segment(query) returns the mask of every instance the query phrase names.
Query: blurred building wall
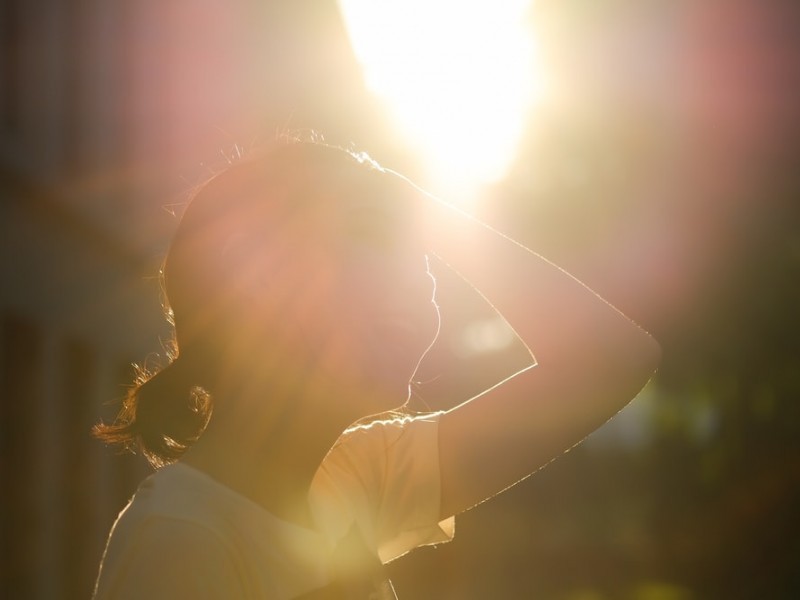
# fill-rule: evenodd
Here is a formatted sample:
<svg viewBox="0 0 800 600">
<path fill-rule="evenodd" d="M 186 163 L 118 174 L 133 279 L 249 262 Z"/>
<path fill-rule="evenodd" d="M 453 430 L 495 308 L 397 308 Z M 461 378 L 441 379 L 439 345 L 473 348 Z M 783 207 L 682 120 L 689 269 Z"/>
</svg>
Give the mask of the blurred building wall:
<svg viewBox="0 0 800 600">
<path fill-rule="evenodd" d="M 90 595 L 106 531 L 145 471 L 142 462 L 114 455 L 89 437 L 91 425 L 114 414 L 107 402 L 122 395 L 124 383 L 130 380 L 130 361 L 140 356 L 157 330 L 159 310 L 155 282 L 144 277 L 149 267 L 139 253 L 81 212 L 81 190 L 124 164 L 131 137 L 117 110 L 123 92 L 124 73 L 109 68 L 126 48 L 121 38 L 106 47 L 106 54 L 95 54 L 105 34 L 97 19 L 110 17 L 92 11 L 107 4 L 100 2 L 72 6 L 67 3 L 10 1 L 0 7 L 0 237 L 3 284 L 0 288 L 0 482 L 0 595 L 9 598 L 84 598 Z M 126 192 L 120 183 L 95 190 L 96 199 L 112 204 Z M 100 82 L 99 74 L 113 74 L 115 79 Z M 156 292 L 153 302 L 141 301 Z"/>
<path fill-rule="evenodd" d="M 161 315 L 157 274 L 161 255 L 190 189 L 231 160 L 269 141 L 276 133 L 319 128 L 333 142 L 362 146 L 379 135 L 370 106 L 333 0 L 286 2 L 204 2 L 9 0 L 0 5 L 0 298 L 0 594 L 8 598 L 85 598 L 90 595 L 107 530 L 147 469 L 141 459 L 118 456 L 89 437 L 92 424 L 113 418 L 114 404 L 132 378 L 131 362 L 141 362 L 170 335 Z"/>
</svg>

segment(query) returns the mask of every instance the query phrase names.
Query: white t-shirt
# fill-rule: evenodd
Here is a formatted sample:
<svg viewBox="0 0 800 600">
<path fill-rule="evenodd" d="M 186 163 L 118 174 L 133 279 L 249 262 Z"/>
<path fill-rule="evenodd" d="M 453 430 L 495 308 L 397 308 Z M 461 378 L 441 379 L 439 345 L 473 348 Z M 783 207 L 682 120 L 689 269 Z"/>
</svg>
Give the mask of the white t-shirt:
<svg viewBox="0 0 800 600">
<path fill-rule="evenodd" d="M 194 598 L 247 598 L 277 600 L 290 599 L 330 583 L 332 552 L 356 524 L 366 545 L 386 563 L 419 546 L 449 541 L 454 535 L 454 518 L 440 521 L 440 482 L 437 427 L 439 414 L 385 420 L 353 428 L 343 435 L 325 458 L 313 480 L 310 493 L 310 505 L 317 527 L 314 531 L 280 519 L 257 504 L 192 467 L 179 463 L 164 467 L 144 481 L 111 530 L 95 593 L 96 599 L 156 599 L 188 595 Z M 212 569 L 197 569 L 197 564 L 219 566 Z"/>
</svg>

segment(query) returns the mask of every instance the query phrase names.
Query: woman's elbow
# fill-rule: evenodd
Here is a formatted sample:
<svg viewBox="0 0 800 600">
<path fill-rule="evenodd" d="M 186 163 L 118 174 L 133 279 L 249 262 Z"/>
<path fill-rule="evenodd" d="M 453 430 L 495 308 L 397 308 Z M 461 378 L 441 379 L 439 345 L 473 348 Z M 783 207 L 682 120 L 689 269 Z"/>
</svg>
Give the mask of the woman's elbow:
<svg viewBox="0 0 800 600">
<path fill-rule="evenodd" d="M 662 350 L 660 344 L 651 336 L 644 331 L 640 331 L 640 336 L 635 345 L 630 349 L 625 358 L 626 365 L 623 367 L 628 373 L 627 379 L 635 389 L 635 395 L 650 381 L 657 371 L 662 359 Z"/>
<path fill-rule="evenodd" d="M 660 365 L 662 358 L 662 348 L 658 341 L 650 335 L 645 333 L 645 341 L 642 353 L 643 368 L 648 373 L 648 379 L 654 375 Z"/>
</svg>

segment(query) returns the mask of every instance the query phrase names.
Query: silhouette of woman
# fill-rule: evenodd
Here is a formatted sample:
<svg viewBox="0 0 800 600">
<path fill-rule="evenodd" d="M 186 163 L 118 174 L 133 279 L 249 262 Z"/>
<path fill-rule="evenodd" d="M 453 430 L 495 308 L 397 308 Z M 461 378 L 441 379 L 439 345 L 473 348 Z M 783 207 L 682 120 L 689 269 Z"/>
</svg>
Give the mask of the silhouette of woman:
<svg viewBox="0 0 800 600">
<path fill-rule="evenodd" d="M 660 353 L 657 343 L 639 327 L 567 273 L 517 243 L 418 189 L 410 181 L 362 156 L 318 143 L 283 143 L 258 156 L 233 165 L 200 188 L 186 209 L 167 255 L 163 275 L 176 335 L 170 364 L 154 374 L 144 373 L 127 397 L 115 423 L 95 428 L 100 439 L 143 452 L 158 470 L 143 483 L 112 529 L 95 591 L 96 598 L 394 598 L 381 565 L 419 546 L 446 541 L 453 536 L 453 516 L 509 487 L 585 437 L 634 397 L 656 368 Z M 531 367 L 447 411 L 412 415 L 402 411 L 415 370 L 438 333 L 439 316 L 426 257 L 436 254 L 489 301 L 531 351 Z"/>
</svg>

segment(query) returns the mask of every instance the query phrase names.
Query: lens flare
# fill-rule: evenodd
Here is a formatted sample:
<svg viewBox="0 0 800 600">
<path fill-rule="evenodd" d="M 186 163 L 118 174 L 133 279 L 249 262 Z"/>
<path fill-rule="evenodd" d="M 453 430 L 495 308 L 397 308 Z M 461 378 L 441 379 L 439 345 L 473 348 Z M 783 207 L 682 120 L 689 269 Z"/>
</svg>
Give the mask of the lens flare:
<svg viewBox="0 0 800 600">
<path fill-rule="evenodd" d="M 354 50 L 363 68 L 367 85 L 385 104 L 393 118 L 397 129 L 420 155 L 429 169 L 428 175 L 438 191 L 465 190 L 501 179 L 514 156 L 528 108 L 534 97 L 536 74 L 531 33 L 525 23 L 530 0 L 476 1 L 471 2 L 415 0 L 396 2 L 387 0 L 339 0 Z"/>
</svg>

